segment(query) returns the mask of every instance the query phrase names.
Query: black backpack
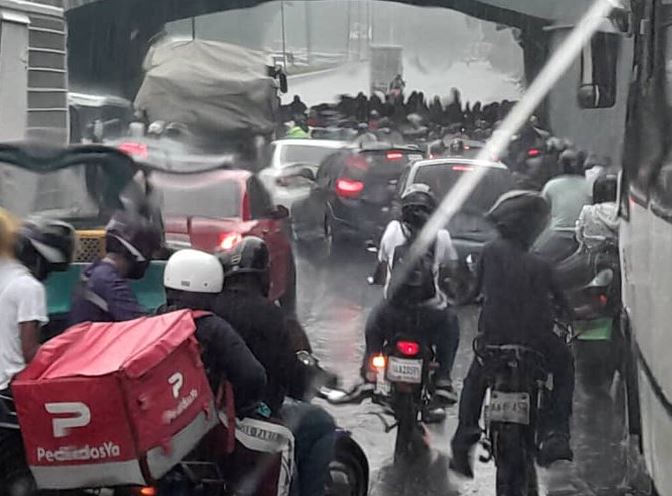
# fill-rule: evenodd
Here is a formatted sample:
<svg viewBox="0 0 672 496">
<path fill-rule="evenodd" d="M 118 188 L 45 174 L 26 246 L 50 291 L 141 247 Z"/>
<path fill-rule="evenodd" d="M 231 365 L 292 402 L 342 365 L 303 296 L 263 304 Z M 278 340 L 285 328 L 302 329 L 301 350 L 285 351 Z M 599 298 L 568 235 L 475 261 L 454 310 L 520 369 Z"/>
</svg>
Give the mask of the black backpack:
<svg viewBox="0 0 672 496">
<path fill-rule="evenodd" d="M 394 250 L 390 282 L 388 289 L 388 299 L 398 305 L 404 305 L 408 306 L 424 302 L 436 296 L 436 289 L 434 269 L 435 257 L 435 243 L 416 261 L 411 265 L 409 260 L 412 242 L 407 235 L 404 244 L 397 246 Z"/>
</svg>

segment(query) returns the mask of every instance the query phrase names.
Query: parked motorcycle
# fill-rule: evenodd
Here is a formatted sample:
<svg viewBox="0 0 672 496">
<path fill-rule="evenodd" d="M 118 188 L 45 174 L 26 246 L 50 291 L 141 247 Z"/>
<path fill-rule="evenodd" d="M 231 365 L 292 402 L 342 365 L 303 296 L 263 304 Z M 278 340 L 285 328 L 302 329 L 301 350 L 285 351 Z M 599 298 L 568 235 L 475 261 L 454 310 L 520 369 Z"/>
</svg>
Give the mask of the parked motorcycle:
<svg viewBox="0 0 672 496">
<path fill-rule="evenodd" d="M 544 357 L 533 349 L 517 345 L 481 345 L 478 339 L 474 341 L 474 352 L 484 367 L 487 384 L 486 398 L 484 405 L 485 429 L 484 436 L 481 442 L 486 451 L 487 455 L 481 457 L 481 461 L 487 462 L 494 458 L 497 469 L 496 474 L 496 496 L 535 496 L 539 495 L 535 459 L 539 442 L 540 422 L 546 399 L 548 374 L 544 367 Z"/>
</svg>

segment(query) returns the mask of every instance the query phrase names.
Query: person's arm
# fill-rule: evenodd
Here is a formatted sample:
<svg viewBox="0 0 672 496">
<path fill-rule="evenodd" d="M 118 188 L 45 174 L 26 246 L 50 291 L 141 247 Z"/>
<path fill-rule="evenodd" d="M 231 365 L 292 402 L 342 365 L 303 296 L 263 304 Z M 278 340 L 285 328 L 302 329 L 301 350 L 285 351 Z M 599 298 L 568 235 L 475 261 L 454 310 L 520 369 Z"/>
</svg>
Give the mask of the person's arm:
<svg viewBox="0 0 672 496">
<path fill-rule="evenodd" d="M 32 361 L 40 347 L 40 328 L 41 326 L 39 321 L 19 322 L 19 328 L 22 352 L 25 363 L 28 364 Z"/>
<path fill-rule="evenodd" d="M 202 345 L 215 360 L 213 372 L 225 377 L 233 386 L 235 403 L 237 412 L 243 412 L 257 403 L 263 396 L 266 385 L 266 372 L 264 368 L 252 353 L 243 340 L 229 324 L 221 318 L 212 316 L 199 319 L 196 332 L 197 338 Z"/>
<path fill-rule="evenodd" d="M 128 281 L 120 278 L 112 280 L 110 287 L 106 289 L 106 299 L 108 306 L 108 311 L 114 321 L 119 322 L 131 320 L 146 315 L 141 307 Z"/>
<path fill-rule="evenodd" d="M 31 278 L 20 282 L 16 288 L 16 294 L 18 298 L 17 313 L 17 320 L 23 357 L 26 364 L 32 361 L 40 347 L 40 330 L 42 325 L 48 321 L 46 306 L 46 296 L 44 288 L 37 280 Z"/>
</svg>

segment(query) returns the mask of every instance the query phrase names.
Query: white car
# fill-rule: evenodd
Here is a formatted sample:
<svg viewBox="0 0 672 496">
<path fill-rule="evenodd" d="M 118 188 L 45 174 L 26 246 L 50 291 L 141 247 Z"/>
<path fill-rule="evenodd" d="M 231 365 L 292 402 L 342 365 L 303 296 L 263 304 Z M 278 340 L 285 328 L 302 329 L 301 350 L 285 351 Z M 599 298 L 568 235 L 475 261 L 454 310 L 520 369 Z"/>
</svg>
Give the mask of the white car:
<svg viewBox="0 0 672 496">
<path fill-rule="evenodd" d="M 332 140 L 304 139 L 283 139 L 272 142 L 270 164 L 259 172 L 259 177 L 272 195 L 274 204 L 291 208 L 292 203 L 307 198 L 313 182 L 308 176 L 312 175 L 307 170 L 312 172 L 313 177 L 316 173 L 319 165 L 325 158 L 342 148 L 348 146 L 347 142 Z"/>
</svg>

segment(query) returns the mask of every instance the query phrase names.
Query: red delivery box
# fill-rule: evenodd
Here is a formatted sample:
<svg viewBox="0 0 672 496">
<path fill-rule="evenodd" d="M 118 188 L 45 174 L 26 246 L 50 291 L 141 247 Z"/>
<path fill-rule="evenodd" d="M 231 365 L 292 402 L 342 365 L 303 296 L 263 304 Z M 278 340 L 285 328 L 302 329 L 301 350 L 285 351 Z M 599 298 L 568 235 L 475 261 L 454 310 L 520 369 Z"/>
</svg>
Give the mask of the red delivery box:
<svg viewBox="0 0 672 496">
<path fill-rule="evenodd" d="M 28 463 L 40 489 L 72 489 L 149 483 L 161 477 L 182 459 L 217 422 L 213 398 L 200 356 L 200 348 L 194 334 L 196 326 L 191 311 L 185 310 L 118 323 L 85 323 L 75 326 L 43 345 L 33 362 L 14 380 L 12 387 Z"/>
</svg>

